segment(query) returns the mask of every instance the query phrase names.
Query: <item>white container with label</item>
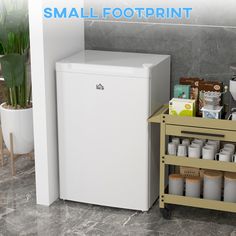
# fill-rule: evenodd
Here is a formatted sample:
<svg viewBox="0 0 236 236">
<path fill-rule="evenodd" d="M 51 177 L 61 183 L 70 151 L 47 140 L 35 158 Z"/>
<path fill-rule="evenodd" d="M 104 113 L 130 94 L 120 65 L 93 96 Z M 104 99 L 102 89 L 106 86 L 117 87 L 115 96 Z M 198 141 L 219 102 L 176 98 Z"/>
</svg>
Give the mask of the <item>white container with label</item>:
<svg viewBox="0 0 236 236">
<path fill-rule="evenodd" d="M 207 107 L 203 107 L 202 110 L 203 118 L 210 119 L 221 119 L 222 112 L 223 106 L 220 106 L 215 109 L 211 109 Z"/>
</svg>

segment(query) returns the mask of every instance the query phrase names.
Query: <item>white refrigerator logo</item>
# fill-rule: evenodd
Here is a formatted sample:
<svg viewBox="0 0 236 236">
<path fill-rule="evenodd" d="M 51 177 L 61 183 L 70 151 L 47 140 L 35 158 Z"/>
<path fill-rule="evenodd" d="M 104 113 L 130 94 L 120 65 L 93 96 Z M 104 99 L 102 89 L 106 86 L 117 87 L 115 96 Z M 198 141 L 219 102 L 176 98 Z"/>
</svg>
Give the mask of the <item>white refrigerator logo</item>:
<svg viewBox="0 0 236 236">
<path fill-rule="evenodd" d="M 104 90 L 104 86 L 101 84 L 97 84 L 96 87 L 97 90 Z"/>
</svg>

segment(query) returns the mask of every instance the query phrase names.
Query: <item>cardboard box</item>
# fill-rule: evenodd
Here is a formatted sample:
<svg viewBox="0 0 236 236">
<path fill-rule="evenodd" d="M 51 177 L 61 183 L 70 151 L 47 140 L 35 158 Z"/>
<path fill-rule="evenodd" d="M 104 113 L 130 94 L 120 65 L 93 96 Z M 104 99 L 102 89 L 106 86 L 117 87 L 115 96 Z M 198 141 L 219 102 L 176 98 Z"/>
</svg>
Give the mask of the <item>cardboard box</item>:
<svg viewBox="0 0 236 236">
<path fill-rule="evenodd" d="M 190 167 L 180 166 L 180 174 L 185 177 L 194 177 L 192 176 L 197 177 L 201 176 L 200 175 L 200 169 L 198 168 L 194 168 Z"/>
<path fill-rule="evenodd" d="M 190 85 L 192 87 L 198 87 L 200 82 L 203 81 L 204 81 L 204 79 L 195 77 L 181 77 L 179 80 L 180 84 L 185 85 Z"/>
<path fill-rule="evenodd" d="M 199 100 L 199 83 L 204 81 L 204 79 L 200 78 L 185 77 L 181 77 L 179 81 L 181 85 L 189 85 L 191 86 L 190 91 L 190 99 L 192 99 L 196 100 L 196 114 L 200 113 L 198 111 L 199 104 L 198 106 Z"/>
<path fill-rule="evenodd" d="M 187 99 L 183 99 L 173 98 L 169 103 L 169 114 L 175 116 L 187 116 L 194 117 L 196 114 L 196 102 L 195 100 Z"/>
<path fill-rule="evenodd" d="M 190 92 L 191 86 L 189 85 L 175 85 L 174 88 L 174 98 L 190 99 Z"/>
<path fill-rule="evenodd" d="M 191 86 L 190 95 L 190 99 L 195 99 L 196 101 L 198 100 L 199 84 L 199 83 L 204 81 L 204 79 L 198 78 L 182 78 L 184 77 L 180 78 L 179 83 L 182 85 L 189 85 Z"/>
</svg>

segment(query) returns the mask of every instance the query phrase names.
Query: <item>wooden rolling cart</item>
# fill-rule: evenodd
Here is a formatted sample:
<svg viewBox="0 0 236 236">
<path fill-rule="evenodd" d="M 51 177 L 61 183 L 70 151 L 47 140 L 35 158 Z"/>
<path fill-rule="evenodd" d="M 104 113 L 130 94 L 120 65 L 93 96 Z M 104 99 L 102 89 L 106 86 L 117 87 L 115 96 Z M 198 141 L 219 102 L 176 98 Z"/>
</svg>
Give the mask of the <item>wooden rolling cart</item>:
<svg viewBox="0 0 236 236">
<path fill-rule="evenodd" d="M 166 144 L 167 136 L 174 136 L 194 138 L 198 138 L 216 140 L 231 142 L 236 142 L 236 121 L 220 120 L 212 120 L 195 117 L 181 117 L 168 115 L 168 106 L 164 105 L 152 116 L 147 120 L 151 123 L 160 123 L 160 129 L 161 131 L 160 138 L 160 193 L 159 206 L 163 216 L 168 218 L 170 216 L 170 212 L 166 206 L 166 204 L 182 205 L 187 206 L 226 211 L 236 213 L 236 203 L 231 203 L 222 201 L 208 200 L 200 198 L 195 198 L 180 196 L 170 195 L 166 190 L 167 183 L 165 183 L 166 166 L 182 166 L 230 172 L 236 172 L 236 163 L 228 162 L 223 162 L 212 160 L 197 159 L 173 156 L 166 155 Z"/>
</svg>

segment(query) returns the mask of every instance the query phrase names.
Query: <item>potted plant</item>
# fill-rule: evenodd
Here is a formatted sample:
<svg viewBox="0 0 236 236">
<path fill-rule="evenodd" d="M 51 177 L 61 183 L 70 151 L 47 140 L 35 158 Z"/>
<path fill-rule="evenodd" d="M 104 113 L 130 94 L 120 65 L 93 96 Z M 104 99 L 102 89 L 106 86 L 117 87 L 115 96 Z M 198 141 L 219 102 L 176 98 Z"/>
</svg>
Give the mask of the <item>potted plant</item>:
<svg viewBox="0 0 236 236">
<path fill-rule="evenodd" d="M 1 43 L 0 45 L 0 57 L 2 57 L 3 53 L 3 49 Z M 0 79 L 1 77 L 1 73 L 2 75 L 1 68 L 1 63 L 0 66 Z"/>
<path fill-rule="evenodd" d="M 4 141 L 8 149 L 10 150 L 10 132 L 13 136 L 13 150 L 15 154 L 22 154 L 31 152 L 33 149 L 33 121 L 32 114 L 31 91 L 31 87 L 27 71 L 27 67 L 29 55 L 29 38 L 28 15 L 27 6 L 24 1 L 14 1 L 9 3 L 8 1 L 2 1 L 0 4 L 0 42 L 3 53 L 3 55 L 0 59 L 2 74 L 7 90 L 7 101 L 0 105 L 1 118 L 1 122 Z"/>
</svg>

